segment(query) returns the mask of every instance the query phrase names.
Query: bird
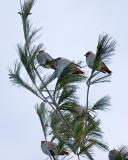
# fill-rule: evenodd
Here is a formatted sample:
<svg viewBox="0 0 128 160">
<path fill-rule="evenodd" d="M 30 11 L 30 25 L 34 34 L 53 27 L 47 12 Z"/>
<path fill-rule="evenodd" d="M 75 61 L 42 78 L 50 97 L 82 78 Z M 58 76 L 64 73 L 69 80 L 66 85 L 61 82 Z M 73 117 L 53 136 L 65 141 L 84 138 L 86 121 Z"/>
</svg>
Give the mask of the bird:
<svg viewBox="0 0 128 160">
<path fill-rule="evenodd" d="M 88 51 L 84 56 L 86 56 L 86 62 L 88 67 L 92 69 L 93 67 L 96 56 L 92 51 Z M 101 62 L 98 68 L 97 67 L 97 71 L 99 71 L 105 73 L 111 74 L 112 72 L 112 71 L 108 69 L 108 67 L 103 63 L 105 62 Z"/>
<path fill-rule="evenodd" d="M 126 146 L 122 146 L 118 149 L 115 149 L 115 148 L 112 150 L 110 150 L 108 156 L 109 160 L 128 160 L 128 148 Z"/>
<path fill-rule="evenodd" d="M 57 76 L 58 77 L 59 77 L 64 69 L 70 64 L 74 64 L 74 67 L 73 74 L 84 74 L 84 73 L 78 66 L 78 65 L 67 59 L 65 58 L 59 57 L 55 59 L 54 58 L 55 66 L 56 66 L 55 69 Z"/>
<path fill-rule="evenodd" d="M 52 156 L 54 160 L 56 160 L 55 157 L 55 156 L 59 155 L 57 156 L 62 155 L 69 155 L 69 152 L 65 149 L 63 148 L 58 154 L 57 145 L 58 144 L 48 141 L 46 141 L 42 140 L 41 143 L 41 148 L 44 153 L 49 156 Z"/>
<path fill-rule="evenodd" d="M 44 50 L 40 50 L 36 57 L 36 59 L 39 64 L 39 66 L 41 66 L 45 68 L 47 68 L 50 69 L 48 68 L 55 69 L 55 66 L 53 62 L 53 58 L 46 52 Z"/>
<path fill-rule="evenodd" d="M 109 151 L 109 156 L 108 154 L 109 160 L 115 160 L 117 156 L 119 153 L 116 149 L 112 149 L 114 150 Z"/>
</svg>

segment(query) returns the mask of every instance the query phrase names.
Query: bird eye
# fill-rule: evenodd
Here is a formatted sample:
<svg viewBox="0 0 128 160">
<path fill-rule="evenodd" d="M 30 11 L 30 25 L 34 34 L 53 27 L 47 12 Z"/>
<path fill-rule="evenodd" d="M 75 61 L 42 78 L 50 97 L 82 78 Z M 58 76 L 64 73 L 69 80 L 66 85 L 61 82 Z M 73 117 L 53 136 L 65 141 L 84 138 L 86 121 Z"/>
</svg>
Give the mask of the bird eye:
<svg viewBox="0 0 128 160">
<path fill-rule="evenodd" d="M 89 52 L 88 51 L 85 55 L 87 58 L 89 56 Z"/>
</svg>

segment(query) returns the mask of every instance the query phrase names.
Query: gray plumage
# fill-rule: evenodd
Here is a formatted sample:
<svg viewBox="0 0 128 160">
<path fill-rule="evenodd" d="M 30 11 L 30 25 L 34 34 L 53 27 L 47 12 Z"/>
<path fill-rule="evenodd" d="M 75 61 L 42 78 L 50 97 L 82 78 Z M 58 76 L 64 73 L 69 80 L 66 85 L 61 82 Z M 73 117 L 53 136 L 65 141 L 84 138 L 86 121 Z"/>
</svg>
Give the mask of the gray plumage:
<svg viewBox="0 0 128 160">
<path fill-rule="evenodd" d="M 93 66 L 96 56 L 93 52 L 89 51 L 88 51 L 85 56 L 86 56 L 86 62 L 88 66 L 88 67 L 92 69 L 93 67 Z"/>
<path fill-rule="evenodd" d="M 89 51 L 85 54 L 86 58 L 86 62 L 89 68 L 93 69 L 93 67 L 96 56 L 93 52 Z M 111 74 L 112 72 L 112 71 L 108 69 L 108 67 L 103 63 L 105 62 L 100 62 L 100 66 L 99 64 L 98 68 L 96 68 L 96 70 L 101 72 Z"/>
<path fill-rule="evenodd" d="M 41 148 L 44 153 L 49 156 L 53 156 L 52 155 L 51 151 L 52 152 L 54 153 L 55 156 L 57 153 L 56 148 L 56 144 L 48 141 L 47 142 L 45 141 L 41 141 Z"/>
<path fill-rule="evenodd" d="M 54 60 L 55 62 L 55 67 L 56 65 L 55 69 L 56 67 L 55 73 L 56 71 L 56 77 L 59 77 L 64 69 L 70 64 L 72 64 L 70 63 L 74 64 L 74 68 L 72 73 L 75 74 L 84 74 L 84 72 L 80 69 L 78 65 L 71 61 L 65 58 L 60 57 Z"/>
<path fill-rule="evenodd" d="M 115 160 L 116 156 L 118 155 L 118 151 L 114 149 L 110 151 L 109 152 L 109 156 L 108 154 L 109 160 Z"/>
<path fill-rule="evenodd" d="M 56 158 L 54 156 L 58 155 L 57 144 L 53 143 L 54 142 L 45 141 L 41 141 L 41 148 L 44 153 L 49 156 L 51 156 L 53 157 L 54 160 Z M 69 153 L 64 149 L 63 148 L 59 154 L 60 155 L 68 155 Z"/>
<path fill-rule="evenodd" d="M 47 53 L 43 50 L 39 51 L 39 52 L 36 57 L 37 61 L 39 64 L 40 65 L 45 68 L 51 68 L 49 64 L 48 63 L 48 62 L 53 60 L 53 58 Z"/>
<path fill-rule="evenodd" d="M 66 67 L 71 63 L 73 62 L 65 58 L 60 57 L 56 59 L 55 58 L 56 66 L 56 77 L 59 77 L 64 68 Z"/>
</svg>

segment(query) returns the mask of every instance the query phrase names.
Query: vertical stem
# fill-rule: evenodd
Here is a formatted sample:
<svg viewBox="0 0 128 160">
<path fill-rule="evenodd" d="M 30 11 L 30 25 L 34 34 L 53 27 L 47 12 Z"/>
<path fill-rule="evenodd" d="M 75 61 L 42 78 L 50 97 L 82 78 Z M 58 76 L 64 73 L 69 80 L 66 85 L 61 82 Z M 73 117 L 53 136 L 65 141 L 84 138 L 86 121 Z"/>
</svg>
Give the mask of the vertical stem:
<svg viewBox="0 0 128 160">
<path fill-rule="evenodd" d="M 63 120 L 63 122 L 68 132 L 70 132 L 72 136 L 74 135 L 72 130 L 69 124 L 61 112 L 58 105 L 52 96 L 46 85 L 44 83 L 41 77 L 36 68 L 34 68 L 35 71 L 41 82 L 45 87 L 46 90 L 50 97 L 58 112 Z M 50 103 L 50 105 L 51 105 L 51 104 Z"/>
<path fill-rule="evenodd" d="M 88 100 L 89 102 L 89 97 L 90 85 L 90 80 L 89 83 L 87 86 L 87 93 L 86 106 L 86 114 L 87 112 L 89 107 Z"/>
<path fill-rule="evenodd" d="M 78 153 L 77 157 L 78 155 L 78 160 L 80 160 L 80 157 Z"/>
<path fill-rule="evenodd" d="M 36 88 L 39 92 L 42 97 L 43 97 L 42 100 L 46 102 L 51 106 L 54 111 L 55 111 L 55 109 L 52 105 L 42 93 L 39 89 L 36 84 L 32 79 L 30 75 L 29 76 L 30 78 Z"/>
<path fill-rule="evenodd" d="M 89 100 L 89 97 L 90 85 L 93 73 L 94 73 L 94 70 L 92 70 L 91 74 L 87 82 L 87 90 L 86 103 L 86 116 L 85 123 L 85 127 L 86 129 L 88 118 L 88 114 L 89 102 L 88 104 Z"/>
<path fill-rule="evenodd" d="M 39 119 L 41 123 L 42 129 L 44 133 L 45 140 L 47 141 L 47 136 L 46 135 L 42 124 L 43 124 L 41 116 L 39 112 L 37 110 L 37 113 L 39 117 Z"/>
</svg>

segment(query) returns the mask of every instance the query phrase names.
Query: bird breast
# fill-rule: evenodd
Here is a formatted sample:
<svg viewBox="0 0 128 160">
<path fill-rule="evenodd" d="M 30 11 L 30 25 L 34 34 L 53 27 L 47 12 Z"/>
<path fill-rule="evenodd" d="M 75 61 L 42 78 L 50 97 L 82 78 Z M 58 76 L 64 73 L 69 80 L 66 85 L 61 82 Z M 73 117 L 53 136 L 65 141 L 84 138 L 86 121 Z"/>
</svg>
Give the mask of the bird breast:
<svg viewBox="0 0 128 160">
<path fill-rule="evenodd" d="M 94 63 L 95 57 L 94 55 L 91 55 L 86 58 L 86 62 L 89 68 L 92 68 Z"/>
<path fill-rule="evenodd" d="M 64 68 L 68 66 L 71 62 L 70 60 L 63 58 L 59 59 L 56 63 L 57 73 L 57 77 L 59 77 Z"/>
<path fill-rule="evenodd" d="M 51 155 L 48 148 L 49 148 L 48 143 L 45 142 L 41 144 L 42 151 L 46 154 L 49 155 Z"/>
</svg>

